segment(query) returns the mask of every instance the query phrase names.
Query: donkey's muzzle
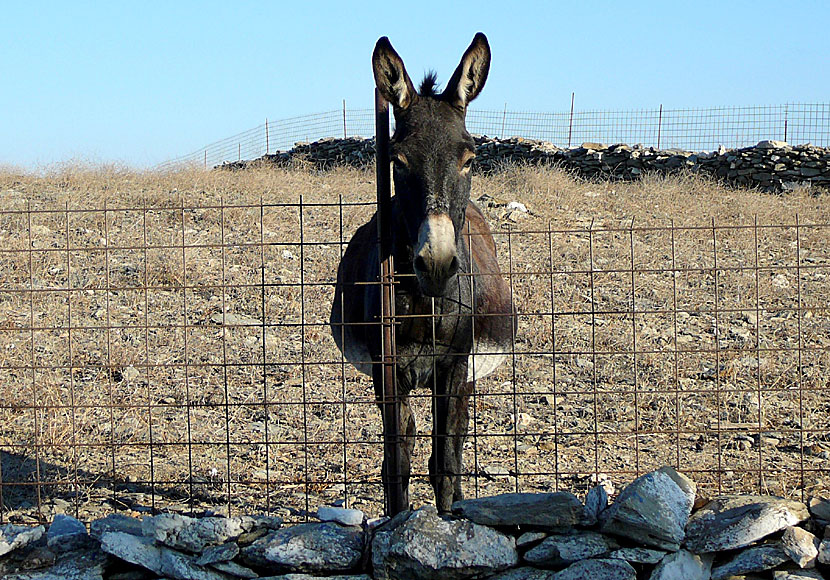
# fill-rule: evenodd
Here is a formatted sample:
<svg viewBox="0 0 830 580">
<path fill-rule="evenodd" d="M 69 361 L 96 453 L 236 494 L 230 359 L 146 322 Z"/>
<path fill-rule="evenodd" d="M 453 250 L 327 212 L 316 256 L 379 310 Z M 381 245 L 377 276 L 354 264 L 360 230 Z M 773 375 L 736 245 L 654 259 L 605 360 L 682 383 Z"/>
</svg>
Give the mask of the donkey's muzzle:
<svg viewBox="0 0 830 580">
<path fill-rule="evenodd" d="M 414 270 L 421 290 L 425 295 L 434 297 L 443 296 L 449 283 L 457 273 L 459 268 L 454 225 L 447 214 L 434 214 L 427 217 L 419 228 L 419 235 L 413 263 Z"/>
</svg>

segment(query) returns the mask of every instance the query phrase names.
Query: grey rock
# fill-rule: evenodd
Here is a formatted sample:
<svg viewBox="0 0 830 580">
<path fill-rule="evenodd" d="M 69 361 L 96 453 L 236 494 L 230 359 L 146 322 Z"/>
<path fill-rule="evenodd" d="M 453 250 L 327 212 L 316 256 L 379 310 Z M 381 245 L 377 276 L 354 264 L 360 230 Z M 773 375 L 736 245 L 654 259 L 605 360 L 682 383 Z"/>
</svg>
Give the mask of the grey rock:
<svg viewBox="0 0 830 580">
<path fill-rule="evenodd" d="M 817 561 L 822 564 L 830 565 L 830 539 L 826 538 L 820 542 L 817 557 Z M 825 531 L 825 536 L 827 533 Z"/>
<path fill-rule="evenodd" d="M 554 580 L 636 580 L 636 571 L 629 563 L 624 560 L 618 559 L 590 559 L 577 562 L 560 571 L 554 576 Z"/>
<path fill-rule="evenodd" d="M 639 542 L 647 546 L 670 550 L 677 550 L 684 539 L 684 531 L 694 500 L 696 488 L 693 482 L 670 467 L 665 467 L 637 478 L 622 491 L 614 503 L 603 512 L 600 518 L 602 531 Z"/>
<path fill-rule="evenodd" d="M 801 528 L 792 526 L 785 529 L 781 542 L 784 550 L 791 560 L 801 568 L 811 568 L 815 567 L 820 543 L 817 537 L 811 533 Z"/>
<path fill-rule="evenodd" d="M 192 557 L 177 551 L 168 548 L 160 547 L 161 559 L 161 570 L 160 574 L 178 580 L 227 580 L 227 577 L 221 572 L 203 568 L 196 565 Z"/>
<path fill-rule="evenodd" d="M 14 550 L 18 549 L 38 540 L 43 536 L 45 529 L 43 525 L 35 527 L 20 526 L 13 524 L 6 524 L 0 527 L 0 555 L 6 554 Z"/>
<path fill-rule="evenodd" d="M 811 570 L 795 569 L 793 570 L 777 570 L 773 572 L 773 580 L 824 580 L 824 576 L 816 570 Z"/>
<path fill-rule="evenodd" d="M 235 562 L 229 561 L 225 561 L 221 562 L 218 562 L 211 564 L 212 568 L 236 578 L 254 579 L 259 577 L 258 573 Z"/>
<path fill-rule="evenodd" d="M 275 529 L 280 527 L 282 520 L 276 517 L 258 516 L 242 516 L 230 518 L 216 517 L 192 518 L 177 514 L 161 514 L 156 516 L 145 518 L 142 522 L 142 530 L 144 535 L 170 547 L 196 553 L 200 552 L 209 546 L 222 544 L 230 540 L 235 540 L 244 534 L 249 533 L 256 528 Z"/>
<path fill-rule="evenodd" d="M 712 554 L 697 555 L 682 549 L 676 552 L 668 554 L 661 560 L 652 572 L 649 580 L 709 580 L 710 576 L 713 558 Z"/>
<path fill-rule="evenodd" d="M 322 521 L 333 521 L 348 526 L 360 526 L 363 522 L 365 516 L 362 510 L 331 507 L 327 506 L 321 506 L 317 511 L 317 517 Z"/>
<path fill-rule="evenodd" d="M 130 563 L 143 567 L 160 575 L 162 569 L 161 556 L 161 549 L 153 544 L 153 539 L 116 531 L 114 532 L 105 532 L 101 538 L 101 549 L 105 552 Z"/>
<path fill-rule="evenodd" d="M 83 523 L 71 516 L 61 514 L 57 514 L 54 518 L 47 532 L 47 546 L 52 550 L 56 552 L 71 551 L 79 548 L 85 545 L 89 542 L 89 536 L 86 528 Z"/>
<path fill-rule="evenodd" d="M 780 543 L 764 544 L 748 548 L 738 553 L 730 559 L 712 570 L 712 580 L 722 580 L 731 576 L 735 576 L 753 572 L 757 572 L 772 569 L 790 560 Z"/>
<path fill-rule="evenodd" d="M 98 549 L 86 549 L 61 554 L 55 563 L 49 569 L 6 574 L 2 576 L 4 580 L 102 580 L 108 556 Z"/>
<path fill-rule="evenodd" d="M 593 488 L 586 494 L 585 501 L 585 517 L 584 524 L 589 526 L 596 525 L 600 515 L 608 506 L 608 493 L 604 486 L 598 485 Z"/>
<path fill-rule="evenodd" d="M 549 570 L 544 570 L 528 566 L 524 566 L 505 571 L 488 578 L 488 580 L 555 580 L 556 572 Z"/>
<path fill-rule="evenodd" d="M 456 580 L 491 575 L 516 565 L 518 558 L 514 539 L 488 527 L 465 520 L 450 520 L 439 516 L 434 506 L 427 506 L 407 515 L 404 522 L 396 516 L 382 534 L 376 534 L 372 547 L 375 578 L 406 579 L 437 579 Z"/>
<path fill-rule="evenodd" d="M 777 149 L 784 148 L 789 146 L 787 142 L 783 141 L 771 140 L 762 140 L 755 146 L 759 149 Z"/>
<path fill-rule="evenodd" d="M 622 548 L 609 553 L 608 558 L 615 558 L 625 560 L 629 562 L 645 564 L 656 564 L 667 555 L 665 551 L 643 548 Z"/>
<path fill-rule="evenodd" d="M 373 580 L 365 574 L 359 574 L 355 576 L 345 576 L 341 575 L 333 576 L 314 576 L 310 574 L 285 574 L 281 576 L 260 576 L 258 580 Z"/>
<path fill-rule="evenodd" d="M 546 538 L 548 534 L 544 532 L 526 532 L 517 538 L 516 542 L 516 546 L 520 548 L 532 545 L 537 543 Z"/>
<path fill-rule="evenodd" d="M 206 569 L 196 565 L 193 558 L 180 552 L 161 546 L 156 546 L 151 538 L 137 536 L 122 532 L 107 532 L 102 535 L 101 546 L 102 550 L 118 558 L 147 569 L 157 574 L 179 580 L 227 580 L 227 576 L 217 571 Z"/>
<path fill-rule="evenodd" d="M 525 560 L 531 564 L 543 567 L 561 567 L 580 560 L 602 556 L 607 554 L 618 547 L 611 539 L 599 533 L 591 531 L 582 531 L 564 535 L 557 534 L 550 536 L 537 546 L 528 551 L 524 556 Z"/>
<path fill-rule="evenodd" d="M 220 545 L 208 547 L 196 558 L 196 564 L 201 565 L 207 565 L 216 563 L 229 561 L 235 558 L 240 552 L 239 546 L 235 542 L 231 542 Z"/>
<path fill-rule="evenodd" d="M 695 513 L 690 519 L 686 529 L 686 546 L 691 552 L 700 553 L 730 550 L 747 546 L 771 534 L 807 519 L 809 514 L 805 505 L 797 501 L 768 496 L 739 495 L 716 498 Z"/>
<path fill-rule="evenodd" d="M 142 531 L 141 520 L 121 514 L 116 513 L 108 515 L 104 518 L 98 519 L 91 522 L 89 532 L 91 537 L 100 541 L 104 533 L 114 531 L 128 533 L 133 535 L 142 536 Z"/>
<path fill-rule="evenodd" d="M 242 563 L 256 567 L 267 567 L 279 570 L 301 572 L 341 572 L 353 570 L 361 560 L 365 546 L 364 532 L 353 527 L 344 527 L 332 522 L 321 522 L 296 525 L 286 529 L 272 532 L 242 549 L 240 559 Z"/>
<path fill-rule="evenodd" d="M 826 521 L 830 521 L 830 500 L 819 497 L 814 497 L 809 500 L 808 507 L 810 512 L 813 517 Z"/>
<path fill-rule="evenodd" d="M 478 524 L 493 526 L 530 526 L 542 529 L 563 531 L 581 522 L 584 518 L 584 507 L 577 497 L 567 492 L 556 492 L 554 493 L 510 493 L 455 502 L 452 506 L 453 513 Z"/>
</svg>

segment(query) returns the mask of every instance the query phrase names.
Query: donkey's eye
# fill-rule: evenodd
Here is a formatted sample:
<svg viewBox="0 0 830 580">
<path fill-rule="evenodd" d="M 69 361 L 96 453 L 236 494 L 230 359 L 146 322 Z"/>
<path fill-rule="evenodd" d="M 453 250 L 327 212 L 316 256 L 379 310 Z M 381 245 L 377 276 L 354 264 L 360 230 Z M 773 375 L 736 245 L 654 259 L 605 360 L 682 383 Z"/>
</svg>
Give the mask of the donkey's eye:
<svg viewBox="0 0 830 580">
<path fill-rule="evenodd" d="M 469 171 L 472 166 L 475 159 L 475 155 L 470 155 L 470 156 L 466 158 L 462 166 L 462 171 Z"/>
</svg>

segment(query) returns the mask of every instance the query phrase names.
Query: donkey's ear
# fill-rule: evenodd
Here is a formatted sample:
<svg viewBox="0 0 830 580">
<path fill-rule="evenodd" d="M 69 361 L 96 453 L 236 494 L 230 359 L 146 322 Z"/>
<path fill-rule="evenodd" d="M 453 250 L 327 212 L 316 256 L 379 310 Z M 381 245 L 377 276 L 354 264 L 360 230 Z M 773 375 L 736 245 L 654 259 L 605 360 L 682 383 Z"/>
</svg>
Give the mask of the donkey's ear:
<svg viewBox="0 0 830 580">
<path fill-rule="evenodd" d="M 383 97 L 397 109 L 405 109 L 411 105 L 417 97 L 413 83 L 407 73 L 402 60 L 390 43 L 388 38 L 384 36 L 377 41 L 372 58 L 373 71 L 376 85 Z"/>
<path fill-rule="evenodd" d="M 443 99 L 462 109 L 466 109 L 469 102 L 476 98 L 481 91 L 486 81 L 489 71 L 491 56 L 490 48 L 486 36 L 479 32 L 475 36 L 471 44 L 466 51 L 442 95 Z"/>
</svg>

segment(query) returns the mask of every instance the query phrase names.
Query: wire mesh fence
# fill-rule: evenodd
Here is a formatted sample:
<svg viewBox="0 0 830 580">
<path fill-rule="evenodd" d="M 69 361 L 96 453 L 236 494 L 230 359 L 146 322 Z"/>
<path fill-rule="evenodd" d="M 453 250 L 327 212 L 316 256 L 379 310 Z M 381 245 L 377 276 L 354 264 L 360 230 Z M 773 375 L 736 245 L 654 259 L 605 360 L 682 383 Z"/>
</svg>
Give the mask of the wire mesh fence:
<svg viewBox="0 0 830 580">
<path fill-rule="evenodd" d="M 302 521 L 320 504 L 341 504 L 377 515 L 383 510 L 381 422 L 370 380 L 345 362 L 331 338 L 328 322 L 337 263 L 353 231 L 373 213 L 374 203 L 310 203 L 301 198 L 289 203 L 16 208 L 1 210 L 0 287 L 0 521 L 43 521 L 60 508 L 87 521 L 113 511 L 150 512 L 163 509 L 193 513 L 277 512 L 291 521 Z M 830 224 L 804 223 L 794 216 L 777 223 L 714 223 L 692 227 L 627 225 L 622 227 L 495 229 L 500 261 L 519 311 L 519 329 L 505 365 L 477 384 L 472 400 L 463 487 L 468 497 L 510 492 L 570 490 L 579 493 L 605 478 L 620 486 L 648 470 L 671 464 L 693 477 L 702 496 L 726 492 L 759 492 L 801 497 L 830 489 L 828 431 L 830 378 Z M 431 393 L 417 390 L 410 398 L 418 422 L 411 489 L 415 504 L 432 502 L 427 463 L 430 443 Z"/>
<path fill-rule="evenodd" d="M 552 113 L 472 110 L 467 113 L 467 128 L 472 133 L 504 138 L 516 136 L 547 141 L 559 147 L 579 146 L 583 142 L 623 143 L 695 151 L 712 151 L 719 147 L 736 148 L 752 146 L 763 140 L 781 140 L 796 144 L 810 143 L 823 147 L 830 146 L 830 103 L 790 104 L 768 106 L 671 109 L 660 108 L 625 111 L 577 111 Z M 168 169 L 187 163 L 213 167 L 222 163 L 256 159 L 266 154 L 289 150 L 298 142 L 309 142 L 328 137 L 372 136 L 374 132 L 374 117 L 371 109 L 347 109 L 343 109 L 266 123 L 162 164 L 161 168 Z"/>
</svg>

